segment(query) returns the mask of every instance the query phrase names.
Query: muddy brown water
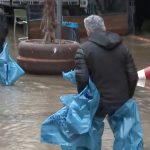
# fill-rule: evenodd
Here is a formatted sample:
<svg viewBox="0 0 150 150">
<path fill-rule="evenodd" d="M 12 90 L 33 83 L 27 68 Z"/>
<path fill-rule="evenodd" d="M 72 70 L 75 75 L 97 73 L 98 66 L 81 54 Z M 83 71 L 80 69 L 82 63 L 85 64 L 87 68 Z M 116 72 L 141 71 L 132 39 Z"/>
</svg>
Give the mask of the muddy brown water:
<svg viewBox="0 0 150 150">
<path fill-rule="evenodd" d="M 61 75 L 54 76 L 38 75 L 34 75 L 26 74 L 18 80 L 13 86 L 0 86 L 0 150 L 60 150 L 59 146 L 44 144 L 40 144 L 40 127 L 43 120 L 49 115 L 55 112 L 62 107 L 62 105 L 59 100 L 59 96 L 69 93 L 76 93 L 76 87 L 64 80 Z M 149 128 L 150 118 L 150 82 L 146 81 L 145 88 L 137 86 L 136 91 L 134 96 L 137 101 L 139 105 L 141 115 L 144 137 L 145 149 L 150 150 L 150 138 L 149 140 L 150 134 Z M 124 42 L 129 48 L 135 60 L 138 70 L 139 70 L 145 67 L 150 66 L 150 42 L 145 40 L 138 37 L 130 36 L 124 37 Z M 113 136 L 109 127 L 107 123 L 106 124 L 105 130 L 103 138 L 103 150 L 111 150 L 113 140 Z M 11 35 L 8 38 L 11 56 L 15 58 L 17 54 L 17 50 L 15 48 L 15 44 Z"/>
</svg>

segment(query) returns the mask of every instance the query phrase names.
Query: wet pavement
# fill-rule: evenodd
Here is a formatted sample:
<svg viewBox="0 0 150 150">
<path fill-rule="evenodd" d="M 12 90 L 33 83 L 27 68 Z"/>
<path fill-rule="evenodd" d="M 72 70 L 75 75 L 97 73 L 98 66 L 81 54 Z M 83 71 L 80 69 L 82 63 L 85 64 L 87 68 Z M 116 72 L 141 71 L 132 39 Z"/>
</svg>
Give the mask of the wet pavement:
<svg viewBox="0 0 150 150">
<path fill-rule="evenodd" d="M 44 119 L 51 114 L 55 112 L 62 107 L 62 105 L 59 100 L 59 96 L 69 93 L 76 93 L 76 89 L 73 85 L 66 81 L 59 75 L 53 76 L 55 75 L 34 75 L 26 74 L 18 80 L 13 86 L 0 86 L 0 130 L 0 150 L 60 150 L 59 146 L 54 145 L 42 144 L 40 142 L 40 130 L 41 124 Z M 133 35 L 124 37 L 124 42 L 129 48 L 135 60 L 138 70 L 142 69 L 150 65 L 150 40 L 149 35 L 132 36 Z M 134 96 L 137 101 L 139 105 L 141 116 L 143 131 L 144 138 L 145 150 L 150 150 L 150 129 L 149 131 L 150 123 L 150 86 L 150 81 L 146 81 L 146 85 L 145 88 L 137 86 L 136 91 Z M 108 124 L 106 123 L 105 129 L 103 137 L 103 150 L 112 150 L 113 136 Z M 10 30 L 7 40 L 9 44 L 10 50 L 12 57 L 16 58 L 17 54 L 17 49 L 15 49 L 15 45 L 12 32 L 14 31 Z"/>
</svg>

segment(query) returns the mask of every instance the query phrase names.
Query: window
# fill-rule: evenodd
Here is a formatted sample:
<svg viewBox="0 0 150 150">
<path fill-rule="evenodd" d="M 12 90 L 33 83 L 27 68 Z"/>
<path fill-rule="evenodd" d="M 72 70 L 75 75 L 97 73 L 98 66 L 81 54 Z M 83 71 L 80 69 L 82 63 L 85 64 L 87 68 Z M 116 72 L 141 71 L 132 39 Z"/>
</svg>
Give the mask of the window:
<svg viewBox="0 0 150 150">
<path fill-rule="evenodd" d="M 113 13 L 117 13 L 126 12 L 127 10 L 127 0 L 94 0 L 90 2 L 90 0 L 89 1 L 89 5 L 88 9 L 92 9 L 93 10 L 89 10 L 90 12 L 94 12 L 93 11 L 94 8 L 95 10 L 95 11 L 98 15 L 98 13 L 102 14 Z"/>
</svg>

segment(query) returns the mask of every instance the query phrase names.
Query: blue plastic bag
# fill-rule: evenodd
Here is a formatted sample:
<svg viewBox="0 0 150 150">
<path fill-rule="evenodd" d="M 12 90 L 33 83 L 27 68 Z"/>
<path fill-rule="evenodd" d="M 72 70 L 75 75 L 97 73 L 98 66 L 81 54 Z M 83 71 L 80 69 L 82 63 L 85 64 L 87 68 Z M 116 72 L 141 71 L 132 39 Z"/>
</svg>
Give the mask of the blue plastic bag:
<svg viewBox="0 0 150 150">
<path fill-rule="evenodd" d="M 101 140 L 104 129 L 104 124 L 103 119 L 99 118 L 94 118 L 92 122 L 92 125 L 88 132 L 83 134 L 80 134 L 78 138 L 78 143 L 70 143 L 72 144 L 71 146 L 61 145 L 62 150 L 101 150 Z"/>
<path fill-rule="evenodd" d="M 101 150 L 101 140 L 104 129 L 104 121 L 103 123 L 104 118 L 100 118 L 94 117 L 96 111 L 99 104 L 100 97 L 98 92 L 94 84 L 89 80 L 89 84 L 86 87 L 80 94 L 72 95 L 65 95 L 60 97 L 61 101 L 65 106 L 57 112 L 49 117 L 42 123 L 41 132 L 41 141 L 46 143 L 53 144 L 57 144 L 61 146 L 62 150 Z M 115 141 L 114 143 L 113 150 L 117 150 L 121 148 L 121 150 L 143 150 L 143 142 L 142 131 L 139 114 L 138 108 L 136 102 L 132 99 L 130 99 L 110 117 L 107 117 L 108 121 L 113 132 L 115 137 Z M 65 79 L 70 81 L 74 84 L 75 83 L 74 76 L 75 78 L 74 71 L 72 71 L 67 73 L 63 73 Z"/>
<path fill-rule="evenodd" d="M 99 93 L 96 88 L 94 84 L 89 80 L 89 83 L 85 88 L 80 94 L 73 94 L 65 95 L 60 97 L 61 100 L 65 106 L 57 112 L 55 114 L 51 115 L 42 123 L 41 130 L 41 142 L 45 142 L 45 143 L 62 145 L 62 148 L 71 148 L 71 150 L 74 148 L 81 146 L 93 150 L 97 150 L 98 147 L 97 142 L 95 139 L 95 137 L 99 137 L 99 138 L 96 138 L 99 141 L 100 137 L 100 133 L 104 131 L 102 129 L 99 124 L 99 123 L 96 119 L 93 122 L 93 118 L 97 109 L 99 102 Z M 75 77 L 74 72 L 75 71 L 73 71 L 66 74 L 65 73 L 63 74 L 65 79 L 69 80 L 70 78 L 73 82 L 76 81 L 71 79 Z M 100 123 L 103 123 L 100 120 Z M 88 143 L 86 142 L 89 141 Z"/>
<path fill-rule="evenodd" d="M 140 119 L 138 107 L 135 100 L 131 99 L 130 99 L 120 108 L 109 118 L 108 117 L 108 121 L 113 132 L 115 139 L 113 147 L 113 150 L 118 150 L 119 147 L 123 148 L 121 149 L 124 150 L 143 150 L 143 140 L 141 124 Z"/>
<path fill-rule="evenodd" d="M 135 100 L 131 99 L 130 99 L 121 107 L 110 117 L 107 117 L 107 119 L 112 130 L 114 135 L 115 139 L 112 150 L 120 150 L 118 149 L 125 150 L 144 150 L 143 139 L 142 131 L 139 113 L 138 107 Z M 96 150 L 101 150 L 101 139 L 103 132 L 104 128 L 103 119 L 98 118 L 94 118 L 97 119 L 97 123 L 98 123 L 96 128 L 99 129 L 100 132 L 97 133 L 97 136 L 93 137 L 97 146 L 97 149 L 95 149 Z M 85 147 L 71 146 L 62 146 L 62 150 L 94 150 L 94 149 L 89 149 Z M 89 142 L 87 139 L 87 143 Z M 95 122 L 95 120 L 92 121 Z"/>
<path fill-rule="evenodd" d="M 5 85 L 11 85 L 15 83 L 24 73 L 23 69 L 10 57 L 8 49 L 8 45 L 5 41 L 3 48 L 3 50 L 0 54 L 0 84 Z"/>
<path fill-rule="evenodd" d="M 73 84 L 76 84 L 76 81 L 75 72 L 72 70 L 68 72 L 63 72 L 62 74 L 64 79 L 67 80 Z"/>
</svg>

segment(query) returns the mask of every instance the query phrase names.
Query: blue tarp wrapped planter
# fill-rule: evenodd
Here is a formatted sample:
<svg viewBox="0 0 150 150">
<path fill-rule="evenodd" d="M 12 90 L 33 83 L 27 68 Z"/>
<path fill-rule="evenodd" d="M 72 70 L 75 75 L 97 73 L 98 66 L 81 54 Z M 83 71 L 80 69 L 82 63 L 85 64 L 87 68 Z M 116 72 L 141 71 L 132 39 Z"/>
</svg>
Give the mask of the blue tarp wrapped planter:
<svg viewBox="0 0 150 150">
<path fill-rule="evenodd" d="M 10 57 L 8 49 L 8 45 L 5 41 L 3 48 L 3 50 L 0 54 L 0 84 L 5 85 L 11 85 L 15 83 L 18 79 L 19 78 L 24 74 L 24 72 L 20 66 Z"/>
<path fill-rule="evenodd" d="M 89 83 L 81 93 L 77 94 L 72 94 L 64 95 L 59 98 L 64 105 L 64 107 L 44 120 L 41 127 L 41 142 L 52 144 L 56 144 L 61 146 L 62 150 L 101 150 L 101 139 L 103 132 L 104 128 L 104 124 L 103 122 L 104 118 L 100 118 L 94 117 L 96 111 L 98 107 L 100 98 L 99 94 L 94 84 L 89 79 Z M 143 150 L 142 132 L 140 124 L 140 120 L 137 106 L 134 100 L 129 100 L 126 104 L 121 107 L 114 115 L 109 118 L 107 118 L 109 122 L 115 137 L 116 138 L 113 149 L 118 150 L 118 148 L 122 147 L 122 150 Z M 67 73 L 63 73 L 64 78 L 75 84 L 75 74 L 73 70 Z"/>
</svg>

